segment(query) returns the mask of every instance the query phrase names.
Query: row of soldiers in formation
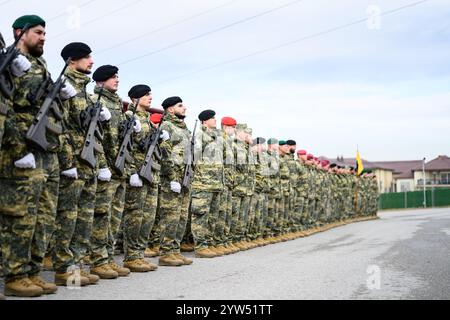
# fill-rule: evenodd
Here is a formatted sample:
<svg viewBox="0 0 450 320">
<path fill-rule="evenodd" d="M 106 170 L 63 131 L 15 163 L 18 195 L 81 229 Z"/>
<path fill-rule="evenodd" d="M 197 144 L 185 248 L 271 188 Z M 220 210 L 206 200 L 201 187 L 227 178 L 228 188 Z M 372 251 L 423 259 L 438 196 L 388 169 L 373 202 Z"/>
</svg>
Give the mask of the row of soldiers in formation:
<svg viewBox="0 0 450 320">
<path fill-rule="evenodd" d="M 6 296 L 33 297 L 55 293 L 58 286 L 97 284 L 100 279 L 115 279 L 136 272 L 153 272 L 159 267 L 144 258 L 159 256 L 159 266 L 185 266 L 193 263 L 181 251 L 195 251 L 196 258 L 212 258 L 303 236 L 305 231 L 333 223 L 376 215 L 378 191 L 375 176 L 371 174 L 357 175 L 354 168 L 346 168 L 320 160 L 304 151 L 298 151 L 295 141 L 253 139 L 251 128 L 228 117 L 221 120 L 221 129 L 217 129 L 216 113 L 208 109 L 199 115 L 201 126 L 191 134 L 185 122 L 187 108 L 180 97 L 170 97 L 163 102 L 161 112 L 151 108 L 152 94 L 149 85 L 136 85 L 129 91 L 130 105 L 125 113 L 122 100 L 117 94 L 119 83 L 118 68 L 110 65 L 100 67 L 92 74 L 96 85 L 93 95 L 85 91 L 94 65 L 90 47 L 83 43 L 69 43 L 60 53 L 66 65 L 58 80 L 52 81 L 43 56 L 45 40 L 45 21 L 36 15 L 22 16 L 13 23 L 15 45 L 7 49 L 2 48 L 0 63 L 8 66 L 1 70 L 0 121 L 0 216 L 2 261 Z M 54 283 L 47 282 L 40 276 L 45 257 L 50 258 L 55 275 Z M 121 231 L 123 235 L 124 263 L 120 267 L 114 258 L 116 244 Z"/>
</svg>

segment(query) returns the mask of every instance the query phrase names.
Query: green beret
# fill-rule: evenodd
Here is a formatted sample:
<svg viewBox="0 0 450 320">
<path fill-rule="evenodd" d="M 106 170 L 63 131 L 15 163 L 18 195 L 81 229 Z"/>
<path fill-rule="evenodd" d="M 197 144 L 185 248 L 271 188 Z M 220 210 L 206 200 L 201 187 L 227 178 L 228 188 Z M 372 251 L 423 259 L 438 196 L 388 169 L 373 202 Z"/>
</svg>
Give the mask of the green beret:
<svg viewBox="0 0 450 320">
<path fill-rule="evenodd" d="M 275 145 L 279 144 L 279 140 L 275 138 L 270 138 L 268 141 L 268 145 Z"/>
<path fill-rule="evenodd" d="M 21 29 L 23 29 L 28 23 L 29 28 L 31 28 L 40 25 L 44 27 L 46 26 L 46 22 L 43 19 L 36 15 L 27 15 L 20 17 L 14 22 L 12 26 L 14 30 Z"/>
<path fill-rule="evenodd" d="M 247 124 L 237 124 L 236 129 L 238 131 L 244 131 L 248 128 Z"/>
<path fill-rule="evenodd" d="M 280 146 L 284 146 L 287 145 L 287 142 L 283 140 L 280 140 L 279 143 Z"/>
</svg>

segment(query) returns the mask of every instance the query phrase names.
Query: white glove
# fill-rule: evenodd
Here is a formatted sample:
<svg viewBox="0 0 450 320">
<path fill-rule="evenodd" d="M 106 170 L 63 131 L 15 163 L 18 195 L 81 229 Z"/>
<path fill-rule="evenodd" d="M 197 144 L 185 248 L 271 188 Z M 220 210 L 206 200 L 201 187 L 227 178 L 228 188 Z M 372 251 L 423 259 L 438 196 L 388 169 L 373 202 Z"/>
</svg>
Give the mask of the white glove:
<svg viewBox="0 0 450 320">
<path fill-rule="evenodd" d="M 141 188 L 143 187 L 143 182 L 139 176 L 138 174 L 135 174 L 131 176 L 130 180 L 130 184 L 132 187 Z"/>
<path fill-rule="evenodd" d="M 36 161 L 34 155 L 31 153 L 19 160 L 14 163 L 15 167 L 22 169 L 36 169 Z"/>
<path fill-rule="evenodd" d="M 170 140 L 170 135 L 167 131 L 163 130 L 161 135 L 160 138 L 161 139 L 165 142 L 166 141 Z"/>
<path fill-rule="evenodd" d="M 135 133 L 140 133 L 142 130 L 142 126 L 140 120 L 137 118 L 135 118 L 135 124 L 134 129 L 133 127 Z"/>
<path fill-rule="evenodd" d="M 110 182 L 112 177 L 112 174 L 108 167 L 103 169 L 100 169 L 99 172 L 98 179 L 101 181 L 106 182 Z"/>
<path fill-rule="evenodd" d="M 176 193 L 180 194 L 182 189 L 181 184 L 177 182 L 171 182 L 171 190 Z"/>
<path fill-rule="evenodd" d="M 109 121 L 112 117 L 111 113 L 108 109 L 103 107 L 101 110 L 100 115 L 100 119 L 99 117 L 100 122 L 105 122 Z"/>
<path fill-rule="evenodd" d="M 30 69 L 31 68 L 31 64 L 29 60 L 24 56 L 20 54 L 17 58 L 12 61 L 11 66 L 11 73 L 16 77 L 21 77 L 27 73 Z"/>
<path fill-rule="evenodd" d="M 68 100 L 76 96 L 77 95 L 77 91 L 69 82 L 65 82 L 67 83 L 64 83 L 64 87 L 62 87 L 60 93 L 59 91 L 59 96 L 60 94 L 62 100 Z M 63 79 L 64 81 L 64 78 Z"/>
<path fill-rule="evenodd" d="M 61 176 L 62 175 L 69 178 L 74 179 L 78 179 L 78 175 L 77 168 L 75 168 L 65 171 L 61 172 Z"/>
</svg>

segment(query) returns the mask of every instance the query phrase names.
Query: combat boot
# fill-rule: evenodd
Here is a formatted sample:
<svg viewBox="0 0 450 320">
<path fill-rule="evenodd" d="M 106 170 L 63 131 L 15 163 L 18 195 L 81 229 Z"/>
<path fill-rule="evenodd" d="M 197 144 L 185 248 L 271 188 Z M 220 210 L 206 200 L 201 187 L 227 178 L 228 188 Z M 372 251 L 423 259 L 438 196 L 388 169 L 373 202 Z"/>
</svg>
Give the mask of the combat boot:
<svg viewBox="0 0 450 320">
<path fill-rule="evenodd" d="M 159 268 L 158 267 L 157 265 L 143 259 L 140 259 L 141 264 L 144 264 L 150 267 L 152 270 L 149 271 L 155 271 Z"/>
<path fill-rule="evenodd" d="M 20 279 L 16 279 L 12 281 L 6 283 L 4 291 L 5 296 L 28 297 L 41 297 L 44 293 L 44 289 L 39 286 L 35 285 L 28 277 Z"/>
<path fill-rule="evenodd" d="M 184 265 L 191 265 L 193 264 L 193 260 L 190 259 L 186 257 L 179 253 L 180 254 L 175 254 L 175 257 L 178 258 L 178 259 L 183 261 Z"/>
<path fill-rule="evenodd" d="M 230 245 L 229 243 L 229 247 L 232 251 L 233 249 L 233 254 L 237 253 L 241 251 L 242 250 L 238 248 L 235 244 L 231 243 Z"/>
<path fill-rule="evenodd" d="M 196 250 L 195 255 L 198 258 L 213 258 L 217 257 L 217 253 L 215 251 L 211 251 L 210 248 L 201 248 L 203 249 Z"/>
<path fill-rule="evenodd" d="M 110 267 L 108 263 L 97 267 L 93 267 L 90 269 L 90 273 L 99 277 L 100 279 L 104 280 L 108 280 L 117 279 L 120 275 Z"/>
<path fill-rule="evenodd" d="M 234 244 L 238 249 L 239 247 L 240 251 L 244 251 L 248 250 L 248 247 L 244 245 L 244 244 L 242 241 Z"/>
<path fill-rule="evenodd" d="M 234 253 L 234 250 L 227 245 L 223 245 L 220 247 L 224 250 L 225 254 L 225 255 L 229 255 Z"/>
<path fill-rule="evenodd" d="M 4 295 L 0 294 L 0 301 L 2 301 L 6 300 L 6 297 Z"/>
<path fill-rule="evenodd" d="M 190 244 L 182 243 L 180 247 L 181 252 L 194 252 L 195 250 L 195 246 L 192 244 Z"/>
<path fill-rule="evenodd" d="M 225 251 L 220 247 L 208 247 L 209 250 L 216 254 L 216 257 L 221 257 L 225 255 Z"/>
<path fill-rule="evenodd" d="M 150 248 L 148 248 L 146 249 L 144 254 L 145 258 L 153 258 L 158 256 L 159 254 L 159 253 Z"/>
<path fill-rule="evenodd" d="M 109 265 L 111 269 L 118 273 L 119 277 L 126 277 L 130 275 L 131 271 L 127 268 L 121 267 L 114 262 L 113 262 L 109 264 Z"/>
<path fill-rule="evenodd" d="M 53 283 L 49 283 L 45 281 L 39 276 L 33 276 L 29 277 L 30 281 L 35 285 L 42 288 L 44 290 L 44 294 L 49 295 L 49 294 L 53 294 L 57 292 L 57 286 Z"/>
<path fill-rule="evenodd" d="M 164 255 L 159 258 L 159 264 L 160 266 L 177 267 L 182 266 L 184 265 L 184 261 L 177 258 L 175 254 L 166 254 L 168 255 Z"/>
<path fill-rule="evenodd" d="M 131 272 L 136 273 L 146 273 L 152 271 L 154 271 L 152 267 L 142 262 L 144 261 L 138 259 L 137 260 L 129 261 L 128 261 L 124 263 L 124 267 L 129 269 Z"/>
<path fill-rule="evenodd" d="M 82 269 L 81 271 L 81 275 L 89 280 L 89 285 L 95 285 L 99 283 L 100 277 L 96 275 L 92 274 L 91 273 L 87 271 Z"/>
<path fill-rule="evenodd" d="M 55 284 L 58 286 L 73 286 L 78 285 L 82 287 L 90 284 L 89 278 L 86 277 L 81 275 L 81 271 L 78 275 L 76 271 L 72 272 L 64 273 L 56 273 L 55 276 Z"/>
</svg>

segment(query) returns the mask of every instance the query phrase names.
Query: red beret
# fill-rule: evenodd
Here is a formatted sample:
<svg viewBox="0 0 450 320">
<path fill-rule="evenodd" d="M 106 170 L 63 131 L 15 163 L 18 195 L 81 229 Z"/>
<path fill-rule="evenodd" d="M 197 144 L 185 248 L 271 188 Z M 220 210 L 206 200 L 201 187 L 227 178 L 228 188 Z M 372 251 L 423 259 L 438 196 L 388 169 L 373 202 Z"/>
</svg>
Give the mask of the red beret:
<svg viewBox="0 0 450 320">
<path fill-rule="evenodd" d="M 309 160 L 313 160 L 314 158 L 315 157 L 311 154 L 308 154 L 307 159 Z"/>
<path fill-rule="evenodd" d="M 233 118 L 230 117 L 226 117 L 222 119 L 222 125 L 229 126 L 235 126 L 237 125 L 237 121 Z"/>
<path fill-rule="evenodd" d="M 161 114 L 152 114 L 150 118 L 150 121 L 155 124 L 157 124 L 161 123 L 161 122 L 163 115 Z"/>
<path fill-rule="evenodd" d="M 301 150 L 296 153 L 300 156 L 303 156 L 307 155 L 307 151 L 303 150 Z"/>
<path fill-rule="evenodd" d="M 322 166 L 326 167 L 327 166 L 331 163 L 327 160 L 323 160 L 322 162 Z"/>
</svg>

